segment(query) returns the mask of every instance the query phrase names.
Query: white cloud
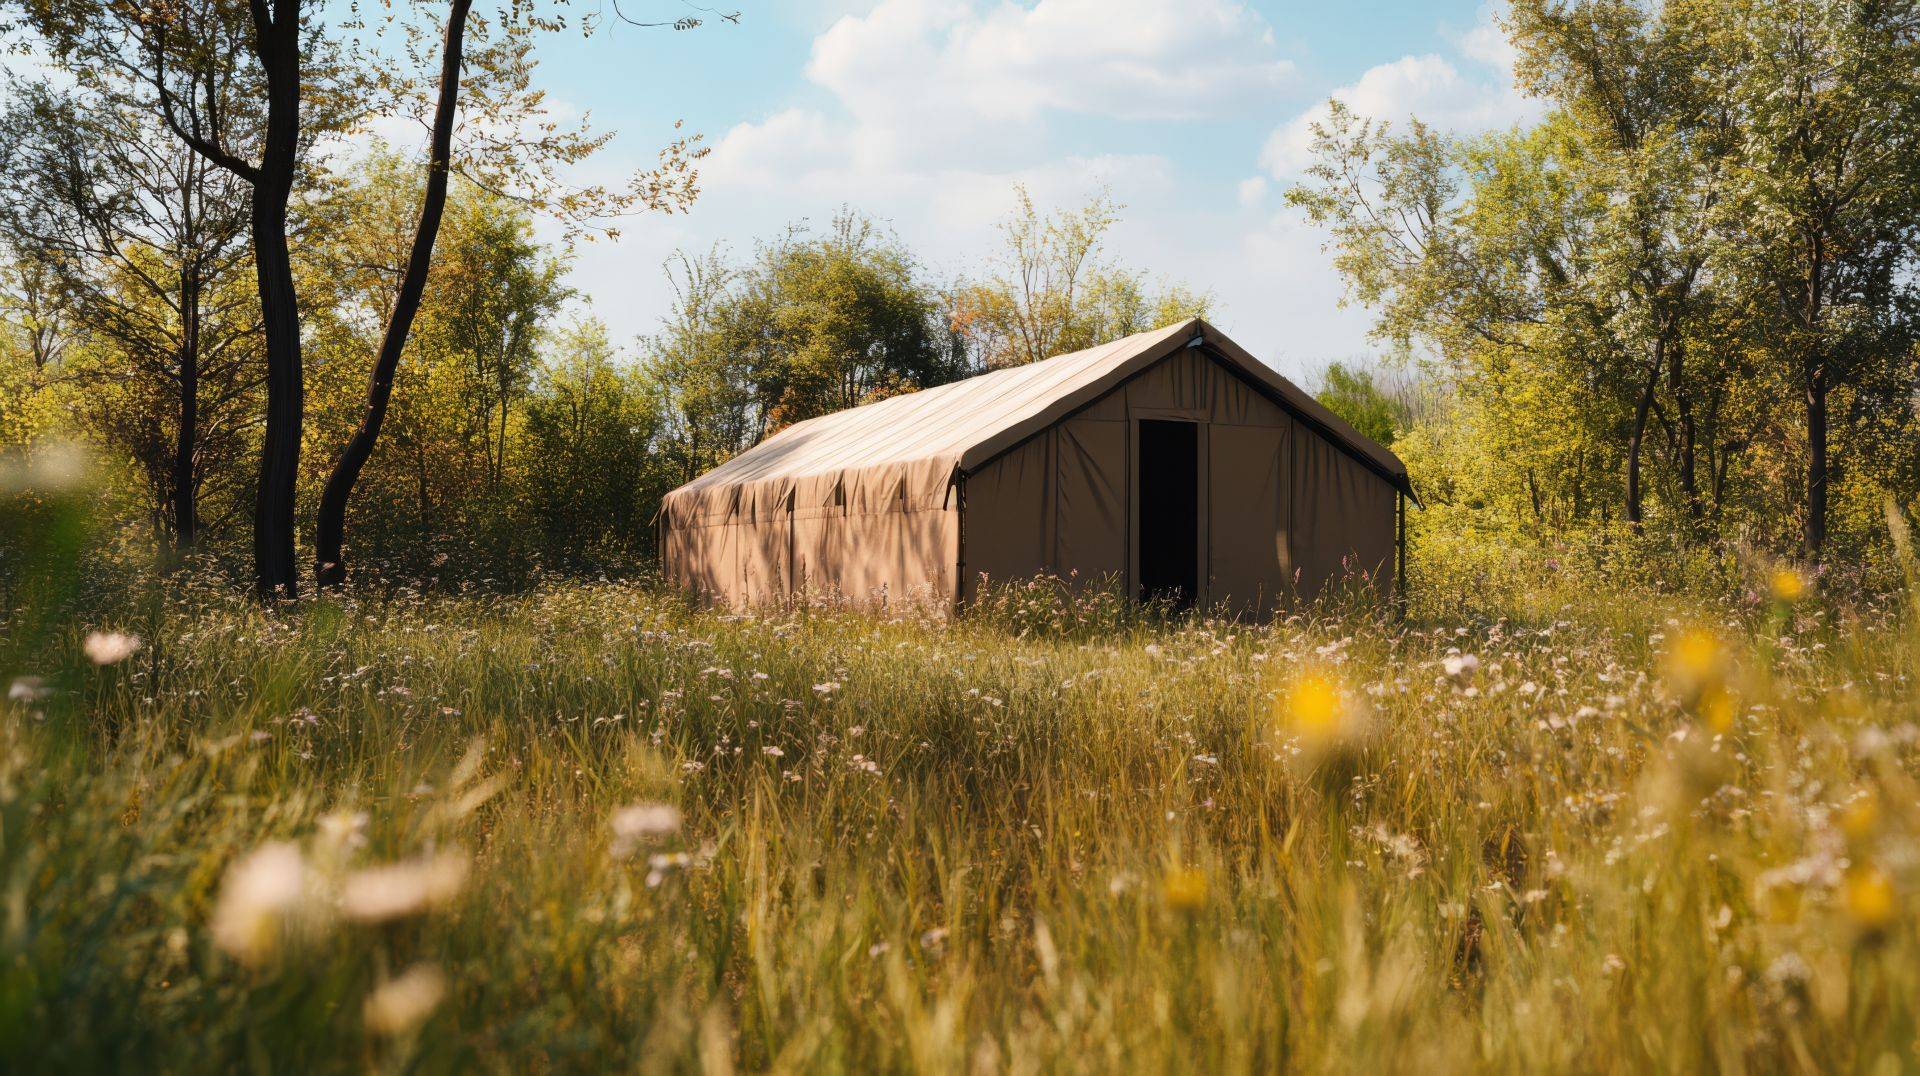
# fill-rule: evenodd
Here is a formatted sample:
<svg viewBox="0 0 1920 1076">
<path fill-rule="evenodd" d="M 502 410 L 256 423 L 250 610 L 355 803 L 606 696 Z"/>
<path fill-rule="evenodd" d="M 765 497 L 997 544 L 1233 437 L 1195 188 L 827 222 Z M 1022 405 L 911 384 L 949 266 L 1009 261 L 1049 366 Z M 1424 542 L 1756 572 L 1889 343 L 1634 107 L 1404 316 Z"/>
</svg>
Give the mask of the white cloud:
<svg viewBox="0 0 1920 1076">
<path fill-rule="evenodd" d="M 991 120 L 1025 122 L 1051 110 L 1135 119 L 1190 117 L 1252 98 L 1283 83 L 1293 66 L 1276 56 L 1272 32 L 1261 17 L 1235 0 L 1041 0 L 1029 8 L 1004 0 L 990 7 L 967 0 L 885 0 L 866 16 L 846 16 L 815 40 L 807 76 L 835 93 L 857 115 L 873 119 L 961 109 Z"/>
<path fill-rule="evenodd" d="M 1476 62 L 1500 72 L 1511 72 L 1517 59 L 1518 53 L 1500 24 L 1503 13 L 1503 5 L 1487 3 L 1480 9 L 1475 25 L 1464 33 L 1446 34 L 1462 55 Z"/>
<path fill-rule="evenodd" d="M 1496 9 L 1488 6 L 1473 29 L 1454 38 L 1465 66 L 1437 53 L 1410 55 L 1370 68 L 1354 83 L 1336 88 L 1329 94 L 1360 115 L 1399 124 L 1412 116 L 1437 129 L 1465 133 L 1498 129 L 1539 115 L 1539 103 L 1520 93 L 1511 75 L 1514 52 L 1496 23 Z M 1283 180 L 1298 176 L 1311 162 L 1312 127 L 1327 118 L 1329 106 L 1323 101 L 1276 128 L 1261 151 L 1260 165 L 1275 177 Z"/>
<path fill-rule="evenodd" d="M 834 98 L 832 106 L 791 108 L 726 131 L 702 166 L 702 214 L 740 202 L 730 226 L 737 230 L 775 204 L 788 216 L 825 213 L 844 203 L 891 220 L 929 261 L 977 251 L 990 243 L 988 227 L 1009 210 L 1015 183 L 1025 184 L 1041 205 L 1078 202 L 1104 184 L 1124 203 L 1155 196 L 1171 186 L 1173 165 L 1160 154 L 1063 153 L 1053 130 L 1055 118 L 1092 117 L 1138 122 L 1224 115 L 1262 100 L 1289 77 L 1293 65 L 1280 57 L 1266 21 L 1236 0 L 912 0 L 883 0 L 865 14 L 842 16 L 814 39 L 806 75 Z"/>
<path fill-rule="evenodd" d="M 1292 174 L 1288 132 L 1303 128 L 1310 113 L 1280 126 L 1259 176 L 1203 179 L 1153 148 L 1168 138 L 1119 152 L 1106 134 L 1120 124 L 1133 134 L 1170 134 L 1189 118 L 1242 118 L 1299 85 L 1265 21 L 1237 0 L 880 0 L 865 11 L 820 22 L 805 75 L 811 86 L 789 106 L 723 132 L 701 167 L 703 194 L 692 215 L 632 221 L 622 243 L 583 250 L 573 276 L 621 338 L 650 327 L 670 300 L 658 263 L 674 246 L 697 250 L 723 239 L 737 254 L 799 217 L 821 222 L 844 204 L 889 222 L 930 271 L 940 276 L 971 271 L 997 246 L 992 226 L 1012 208 L 1014 183 L 1025 184 L 1043 208 L 1076 204 L 1104 184 L 1127 209 L 1108 243 L 1121 262 L 1214 294 L 1216 322 L 1249 349 L 1295 376 L 1367 350 L 1367 312 L 1339 307 L 1343 284 L 1321 247 L 1324 236 L 1273 197 Z M 1470 34 L 1439 37 L 1437 53 L 1411 56 L 1370 69 L 1336 92 L 1364 111 L 1400 119 L 1410 112 L 1443 127 L 1485 129 L 1525 115 L 1496 44 L 1476 27 Z"/>
</svg>

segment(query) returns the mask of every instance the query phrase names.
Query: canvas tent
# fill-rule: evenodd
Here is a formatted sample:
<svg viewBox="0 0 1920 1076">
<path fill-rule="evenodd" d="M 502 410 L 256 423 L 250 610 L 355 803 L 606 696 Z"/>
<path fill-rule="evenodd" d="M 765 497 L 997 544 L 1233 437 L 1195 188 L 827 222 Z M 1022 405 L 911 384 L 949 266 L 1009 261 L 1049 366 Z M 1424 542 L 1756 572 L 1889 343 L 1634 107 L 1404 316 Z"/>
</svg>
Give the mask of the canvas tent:
<svg viewBox="0 0 1920 1076">
<path fill-rule="evenodd" d="M 1046 573 L 1083 583 L 1116 582 L 1127 590 L 1264 616 L 1339 579 L 1366 575 L 1387 590 L 1397 585 L 1407 473 L 1402 463 L 1209 325 L 1196 319 L 1075 353 L 845 410 L 794 425 L 666 496 L 659 521 L 664 570 L 670 579 L 713 600 L 743 607 L 816 594 L 859 602 L 965 604 L 985 581 L 1011 581 Z"/>
</svg>

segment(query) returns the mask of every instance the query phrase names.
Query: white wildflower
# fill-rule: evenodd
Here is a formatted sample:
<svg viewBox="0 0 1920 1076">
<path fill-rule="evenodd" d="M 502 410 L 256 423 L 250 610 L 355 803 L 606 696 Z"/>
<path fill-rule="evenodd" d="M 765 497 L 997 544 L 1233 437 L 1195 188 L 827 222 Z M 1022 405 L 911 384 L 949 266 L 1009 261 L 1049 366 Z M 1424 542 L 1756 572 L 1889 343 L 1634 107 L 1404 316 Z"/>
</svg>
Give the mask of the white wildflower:
<svg viewBox="0 0 1920 1076">
<path fill-rule="evenodd" d="M 113 632 L 95 632 L 89 633 L 84 642 L 83 649 L 88 659 L 96 665 L 104 666 L 118 663 L 133 655 L 141 646 L 140 636 Z"/>
<path fill-rule="evenodd" d="M 347 877 L 341 889 L 341 908 L 348 917 L 365 922 L 381 922 L 412 915 L 449 902 L 463 886 L 468 870 L 467 858 L 449 850 L 430 857 L 360 870 Z"/>
<path fill-rule="evenodd" d="M 629 805 L 616 811 L 611 820 L 614 838 L 611 848 L 612 854 L 621 859 L 632 855 L 640 845 L 672 836 L 680 830 L 683 820 L 682 811 L 672 804 L 655 802 Z"/>
<path fill-rule="evenodd" d="M 311 873 L 300 850 L 292 843 L 276 841 L 265 844 L 228 867 L 211 921 L 211 939 L 220 948 L 244 962 L 252 964 L 262 963 L 276 952 L 285 926 L 301 914 L 313 891 Z"/>
<path fill-rule="evenodd" d="M 30 675 L 18 677 L 12 681 L 7 696 L 11 701 L 30 703 L 46 698 L 51 694 L 52 690 L 41 677 Z"/>
<path fill-rule="evenodd" d="M 380 984 L 366 999 L 363 1011 L 368 1030 L 385 1035 L 397 1036 L 413 1030 L 426 1020 L 443 999 L 446 989 L 444 976 L 436 966 L 431 964 L 417 964 L 399 975 Z"/>
<path fill-rule="evenodd" d="M 649 872 L 645 880 L 648 888 L 658 888 L 671 872 L 691 866 L 694 858 L 684 851 L 675 853 L 657 853 L 650 855 L 648 860 Z"/>
</svg>

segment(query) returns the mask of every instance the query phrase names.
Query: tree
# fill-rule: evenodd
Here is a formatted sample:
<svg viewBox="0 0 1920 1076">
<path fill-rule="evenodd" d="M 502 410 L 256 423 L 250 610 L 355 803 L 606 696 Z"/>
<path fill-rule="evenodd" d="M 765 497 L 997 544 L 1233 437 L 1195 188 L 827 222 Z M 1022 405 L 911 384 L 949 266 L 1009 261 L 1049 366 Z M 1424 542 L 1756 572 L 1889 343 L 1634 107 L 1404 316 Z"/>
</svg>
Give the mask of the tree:
<svg viewBox="0 0 1920 1076">
<path fill-rule="evenodd" d="M 734 267 L 717 249 L 700 258 L 677 253 L 667 266 L 677 297 L 664 331 L 647 342 L 643 363 L 664 413 L 663 445 L 686 480 L 786 425 L 876 399 L 950 381 L 966 372 L 965 356 L 937 290 L 920 278 L 918 264 L 897 239 L 863 216 L 842 211 L 825 234 L 816 235 L 799 223 L 758 249 L 749 264 Z"/>
<path fill-rule="evenodd" d="M 347 507 L 361 472 L 376 445 L 387 411 L 396 369 L 421 304 L 454 165 L 454 130 L 466 53 L 466 28 L 472 0 L 452 0 L 442 39 L 440 72 L 430 132 L 425 181 L 418 221 L 372 371 L 363 419 L 333 464 L 316 516 L 315 571 L 318 585 L 335 588 L 346 581 L 344 544 Z M 476 154 L 469 160 L 467 174 L 484 187 L 498 191 L 524 186 L 527 200 L 574 223 L 634 206 L 671 211 L 689 205 L 697 191 L 691 162 L 701 154 L 696 139 L 680 139 L 666 148 L 659 168 L 636 177 L 626 193 L 561 185 L 551 171 L 556 164 L 578 162 L 599 148 L 606 139 L 555 132 L 509 148 L 510 152 Z M 529 92 L 530 63 L 526 43 L 509 36 L 503 47 L 482 53 L 481 70 L 492 77 L 482 88 L 488 114 L 495 123 L 512 122 L 516 111 L 537 116 L 538 95 Z M 695 17 L 674 21 L 674 29 L 693 29 L 701 24 Z M 505 430 L 497 442 L 504 456 Z"/>
<path fill-rule="evenodd" d="M 760 249 L 754 263 L 745 270 L 725 314 L 731 346 L 752 368 L 761 425 L 755 437 L 803 420 L 904 391 L 941 384 L 961 374 L 961 359 L 934 292 L 916 279 L 917 264 L 901 244 L 868 219 L 843 210 L 824 235 L 815 236 L 799 225 Z"/>
<path fill-rule="evenodd" d="M 316 520 L 315 575 L 318 585 L 339 587 L 345 580 L 344 540 L 347 507 L 355 484 L 373 451 L 386 416 L 396 369 L 423 295 L 446 202 L 450 174 L 453 135 L 470 0 L 452 0 L 444 32 L 439 83 L 429 141 L 426 182 L 415 232 L 372 370 L 365 415 L 334 463 L 320 499 Z"/>
<path fill-rule="evenodd" d="M 151 116 L 104 95 L 61 96 L 42 84 L 27 84 L 0 122 L 0 184 L 6 191 L 0 222 L 34 253 L 16 262 L 16 271 L 43 307 L 57 302 L 86 335 L 63 376 L 88 386 L 78 403 L 112 445 L 133 455 L 147 479 L 156 515 L 176 552 L 193 546 L 200 526 L 199 492 L 211 475 L 225 470 L 248 422 L 240 412 L 251 404 L 258 381 L 252 371 L 258 324 L 247 295 L 234 286 L 247 268 L 247 203 L 238 181 L 170 138 Z M 57 348 L 43 317 L 31 333 L 36 365 L 45 370 Z"/>
<path fill-rule="evenodd" d="M 1502 445 L 1537 519 L 1559 491 L 1579 515 L 1608 505 L 1594 479 L 1618 466 L 1624 519 L 1637 529 L 1648 518 L 1650 437 L 1677 525 L 1688 532 L 1716 519 L 1729 462 L 1752 439 L 1730 404 L 1747 372 L 1728 341 L 1742 332 L 1709 265 L 1721 239 L 1715 228 L 1735 139 L 1725 111 L 1697 73 L 1706 46 L 1696 24 L 1674 11 L 1618 0 L 1572 3 L 1525 0 L 1511 7 L 1507 24 L 1520 54 L 1519 79 L 1554 107 L 1538 127 L 1455 142 L 1415 123 L 1400 137 L 1337 104 L 1318 132 L 1314 183 L 1288 195 L 1325 227 L 1355 296 L 1378 310 L 1377 332 L 1398 347 L 1430 347 L 1491 414 L 1482 431 L 1526 431 L 1523 441 Z"/>
<path fill-rule="evenodd" d="M 1742 152 L 1733 170 L 1723 226 L 1730 240 L 1722 250 L 1724 266 L 1743 280 L 1742 297 L 1763 320 L 1803 402 L 1805 443 L 1802 550 L 1814 558 L 1826 547 L 1832 472 L 1830 398 L 1836 389 L 1861 385 L 1908 356 L 1915 336 L 1911 290 L 1920 232 L 1920 78 L 1920 5 L 1908 0 L 1859 4 L 1848 0 L 1725 0 L 1702 11 L 1703 30 L 1713 41 L 1712 90 L 1729 108 L 1742 133 Z"/>
<path fill-rule="evenodd" d="M 1566 176 L 1580 174 L 1582 143 L 1566 121 L 1464 143 L 1446 139 L 1414 120 L 1401 135 L 1336 103 L 1317 133 L 1313 183 L 1294 188 L 1287 197 L 1329 231 L 1329 245 L 1352 298 L 1375 309 L 1374 334 L 1397 355 L 1421 357 L 1463 397 L 1453 414 L 1486 415 L 1475 427 L 1498 441 L 1485 449 L 1509 496 L 1490 500 L 1536 523 L 1593 510 L 1595 472 L 1622 417 L 1609 390 L 1625 360 L 1619 343 L 1608 330 L 1618 303 L 1604 290 L 1587 288 L 1605 197 Z"/>
<path fill-rule="evenodd" d="M 739 274 L 717 247 L 698 257 L 677 251 L 664 266 L 674 297 L 662 330 L 643 342 L 643 373 L 661 408 L 660 450 L 670 458 L 679 483 L 684 483 L 758 441 L 763 424 L 756 406 L 757 394 L 749 361 L 735 349 L 732 312 L 733 294 Z"/>
<path fill-rule="evenodd" d="M 317 133 L 338 129 L 353 94 L 303 95 L 303 77 L 316 65 L 337 76 L 343 87 L 352 81 L 348 68 L 331 65 L 333 54 L 314 27 L 302 24 L 302 0 L 188 0 L 158 8 L 98 0 L 34 0 L 18 5 L 25 24 L 61 71 L 88 92 L 151 116 L 206 162 L 229 173 L 246 187 L 252 255 L 264 340 L 266 403 L 254 516 L 255 587 L 262 596 L 292 596 L 297 588 L 294 529 L 304 395 L 299 318 L 288 233 L 289 210 L 303 151 Z"/>
<path fill-rule="evenodd" d="M 542 545 L 560 564 L 578 567 L 604 566 L 610 561 L 625 561 L 652 547 L 651 517 L 665 493 L 678 483 L 666 460 L 653 450 L 663 423 L 659 401 L 636 371 L 621 364 L 601 324 L 588 320 L 560 332 L 526 402 L 524 496 L 544 538 Z"/>
<path fill-rule="evenodd" d="M 1211 298 L 1177 285 L 1157 289 L 1149 285 L 1143 273 L 1124 269 L 1102 258 L 1105 240 L 1123 208 L 1104 190 L 1079 209 L 1041 216 L 1025 187 L 1016 187 L 1016 208 L 1000 226 L 1004 247 L 985 278 L 957 286 L 951 299 L 953 323 L 969 346 L 977 368 L 992 369 L 1028 363 L 1206 314 Z"/>
<path fill-rule="evenodd" d="M 158 115 L 182 143 L 249 185 L 252 243 L 265 336 L 267 403 L 255 520 L 256 587 L 263 596 L 293 596 L 297 589 L 294 520 L 304 404 L 299 302 L 287 235 L 295 181 L 315 136 L 335 130 L 387 99 L 410 100 L 413 80 L 355 53 L 365 26 L 352 8 L 337 39 L 330 37 L 313 0 L 190 0 L 156 9 L 104 0 L 15 0 L 26 25 L 67 73 L 85 82 L 105 70 L 142 89 L 139 104 Z M 594 186 L 560 191 L 555 168 L 580 160 L 605 142 L 549 123 L 524 124 L 544 116 L 543 95 L 531 85 L 529 31 L 565 24 L 516 4 L 501 16 L 495 47 L 471 56 L 466 49 L 467 0 L 453 0 L 442 41 L 434 136 L 416 250 L 402 276 L 389 347 L 376 359 L 365 419 L 349 446 L 325 504 L 323 545 L 338 546 L 353 482 L 377 436 L 392 375 L 426 273 L 450 150 L 449 131 L 467 61 L 478 60 L 469 80 L 504 135 L 482 135 L 488 151 L 476 174 L 530 183 L 536 199 L 579 221 L 650 198 L 667 205 L 692 197 L 691 141 L 670 144 L 660 169 L 636 178 L 625 192 Z M 340 549 L 323 549 L 316 565 L 330 583 L 345 571 Z M 688 18 L 670 24 L 679 30 L 698 26 L 701 20 Z M 401 29 L 418 34 L 419 23 L 400 19 Z"/>
<path fill-rule="evenodd" d="M 435 265 L 401 363 L 397 366 L 379 451 L 370 456 L 355 487 L 351 553 L 374 572 L 423 570 L 443 555 L 473 562 L 432 572 L 481 578 L 498 569 L 526 567 L 537 532 L 530 528 L 523 480 L 526 406 L 553 343 L 555 317 L 568 296 L 565 253 L 537 240 L 532 215 L 518 203 L 454 177 L 435 250 Z M 302 294 L 312 312 L 306 330 L 311 365 L 309 437 L 316 444 L 344 444 L 365 420 L 364 356 L 378 347 L 416 225 L 417 166 L 400 154 L 378 147 L 329 185 L 326 203 L 308 208 L 310 240 L 303 246 Z"/>
<path fill-rule="evenodd" d="M 1578 518 L 1597 504 L 1602 524 L 1616 502 L 1637 529 L 1659 512 L 1685 540 L 1719 528 L 1730 505 L 1771 539 L 1796 508 L 1804 522 L 1794 542 L 1815 556 L 1827 537 L 1831 400 L 1840 399 L 1838 444 L 1863 463 L 1903 451 L 1891 440 L 1912 416 L 1916 230 L 1920 207 L 1915 78 L 1920 4 L 1701 0 L 1652 5 L 1624 0 L 1515 0 L 1507 21 L 1522 83 L 1551 106 L 1538 126 L 1471 139 L 1443 139 L 1414 121 L 1398 136 L 1336 104 L 1317 133 L 1313 180 L 1288 195 L 1324 228 L 1352 297 L 1374 308 L 1380 338 L 1434 358 L 1460 390 L 1454 411 L 1533 519 Z M 1779 466 L 1798 451 L 1800 482 L 1781 483 Z M 1778 404 L 1784 392 L 1803 401 L 1797 423 Z M 1896 483 L 1900 468 L 1876 467 L 1873 473 Z"/>
<path fill-rule="evenodd" d="M 544 325 L 572 293 L 564 284 L 564 263 L 547 255 L 534 238 L 531 218 L 496 196 L 480 193 L 455 208 L 461 219 L 439 269 L 439 295 L 420 336 L 421 351 L 442 355 L 451 365 L 467 428 L 462 438 L 479 448 L 482 488 L 489 496 L 499 493 L 506 478 L 513 412 L 534 380 Z"/>
<path fill-rule="evenodd" d="M 58 364 L 70 341 L 66 315 L 53 291 L 53 275 L 43 262 L 0 243 L 0 445 L 26 445 L 57 428 L 56 406 L 51 399 Z"/>
<path fill-rule="evenodd" d="M 1662 391 L 1674 413 L 1670 438 L 1686 516 L 1700 519 L 1698 387 L 1690 383 L 1687 344 L 1708 306 L 1703 269 L 1715 242 L 1711 226 L 1734 138 L 1723 107 L 1698 74 L 1706 54 L 1705 39 L 1681 6 L 1671 13 L 1628 0 L 1525 0 L 1510 7 L 1508 28 L 1521 56 L 1517 71 L 1521 84 L 1554 102 L 1580 131 L 1585 148 L 1581 181 L 1608 195 L 1595 232 L 1594 282 L 1618 303 L 1610 328 L 1626 352 L 1639 356 L 1631 431 L 1627 449 L 1626 514 L 1636 527 L 1644 521 L 1642 456 L 1650 419 L 1659 417 Z"/>
<path fill-rule="evenodd" d="M 1377 384 L 1372 370 L 1334 362 L 1319 375 L 1319 384 L 1314 394 L 1317 400 L 1364 435 L 1383 445 L 1391 445 L 1400 431 L 1407 426 L 1401 407 Z"/>
</svg>

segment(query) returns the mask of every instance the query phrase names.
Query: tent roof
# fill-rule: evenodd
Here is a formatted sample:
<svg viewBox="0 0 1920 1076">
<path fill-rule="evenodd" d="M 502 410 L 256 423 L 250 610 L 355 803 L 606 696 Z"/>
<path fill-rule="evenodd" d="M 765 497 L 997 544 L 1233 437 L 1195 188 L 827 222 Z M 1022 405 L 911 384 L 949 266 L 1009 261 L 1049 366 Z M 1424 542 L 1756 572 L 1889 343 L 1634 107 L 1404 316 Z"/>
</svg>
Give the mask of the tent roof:
<svg viewBox="0 0 1920 1076">
<path fill-rule="evenodd" d="M 1343 447 L 1391 485 L 1410 493 L 1405 465 L 1389 450 L 1364 436 L 1292 383 L 1198 318 L 1095 347 L 871 403 L 797 423 L 667 495 L 665 507 L 671 518 L 684 518 L 681 509 L 713 506 L 716 493 L 747 486 L 757 494 L 782 493 L 813 480 L 875 470 L 908 472 L 924 476 L 971 472 L 1110 391 L 1133 375 L 1185 347 L 1207 345 L 1210 353 L 1295 417 Z"/>
</svg>

